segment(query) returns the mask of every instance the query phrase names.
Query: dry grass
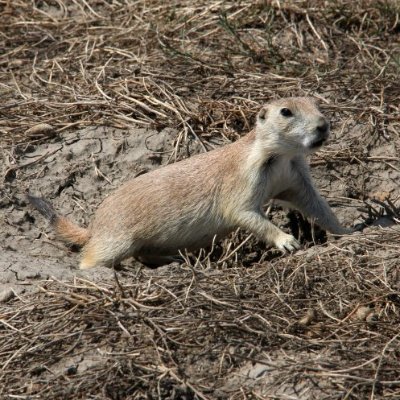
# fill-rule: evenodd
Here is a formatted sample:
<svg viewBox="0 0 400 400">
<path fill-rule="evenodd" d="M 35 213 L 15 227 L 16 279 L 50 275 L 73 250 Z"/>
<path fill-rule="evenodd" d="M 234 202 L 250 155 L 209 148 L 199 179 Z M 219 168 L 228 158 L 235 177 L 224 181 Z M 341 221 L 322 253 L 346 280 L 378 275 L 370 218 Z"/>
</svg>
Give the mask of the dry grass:
<svg viewBox="0 0 400 400">
<path fill-rule="evenodd" d="M 303 398 L 371 398 L 398 398 L 400 394 L 399 358 L 400 334 L 400 293 L 398 261 L 400 234 L 398 229 L 385 234 L 375 233 L 360 237 L 350 237 L 337 245 L 332 245 L 317 253 L 297 254 L 248 268 L 210 264 L 208 257 L 199 259 L 196 263 L 164 267 L 154 271 L 144 269 L 135 273 L 123 271 L 115 282 L 98 284 L 79 279 L 70 283 L 50 281 L 44 284 L 41 292 L 27 299 L 12 302 L 2 308 L 1 355 L 1 394 L 16 398 L 175 398 L 287 398 L 296 388 Z M 232 379 L 233 372 L 246 361 L 262 363 L 269 367 L 269 374 L 278 374 L 278 379 L 260 386 L 256 384 L 239 386 Z"/>
<path fill-rule="evenodd" d="M 14 399 L 101 399 L 134 399 L 274 398 L 357 399 L 400 398 L 400 280 L 398 264 L 400 234 L 396 229 L 352 237 L 313 253 L 300 254 L 242 267 L 239 262 L 250 252 L 245 246 L 230 254 L 238 243 L 227 244 L 221 258 L 202 255 L 196 263 L 192 257 L 183 266 L 120 273 L 120 280 L 97 285 L 83 280 L 67 283 L 45 281 L 41 293 L 0 306 L 0 397 Z M 308 93 L 319 97 L 343 137 L 352 127 L 361 126 L 363 135 L 326 150 L 312 160 L 316 167 L 358 165 L 367 176 L 379 164 L 390 170 L 399 170 L 398 156 L 379 157 L 370 153 L 374 147 L 390 142 L 400 146 L 400 8 L 397 1 L 223 1 L 173 1 L 44 1 L 0 0 L 0 145 L 12 161 L 14 155 L 67 130 L 102 124 L 124 128 L 134 124 L 159 129 L 167 126 L 177 128 L 177 157 L 190 137 L 200 141 L 207 150 L 220 141 L 233 140 L 248 130 L 259 104 L 271 98 Z M 247 361 L 268 364 L 277 378 L 268 383 L 236 384 L 229 379 Z M 399 219 L 396 198 L 368 208 L 373 215 L 383 209 Z M 368 197 L 364 187 L 356 187 L 351 195 L 363 201 Z M 48 124 L 47 128 L 29 129 L 38 124 Z"/>
<path fill-rule="evenodd" d="M 50 123 L 58 132 L 88 125 L 109 125 L 124 127 L 134 124 L 158 127 L 175 126 L 185 134 L 193 133 L 206 142 L 210 136 L 233 136 L 249 126 L 248 118 L 258 109 L 260 103 L 272 98 L 296 94 L 313 94 L 323 98 L 328 110 L 341 112 L 361 124 L 368 124 L 376 135 L 394 135 L 398 129 L 399 74 L 400 70 L 399 27 L 399 7 L 396 1 L 362 1 L 356 6 L 347 1 L 280 2 L 228 2 L 200 1 L 195 7 L 192 2 L 178 1 L 164 5 L 157 1 L 136 2 L 114 1 L 112 5 L 104 1 L 86 2 L 82 0 L 65 3 L 61 1 L 33 2 L 3 0 L 2 21 L 1 90 L 3 99 L 1 130 L 6 142 L 23 143 L 32 139 L 23 135 L 27 129 L 38 123 Z"/>
</svg>

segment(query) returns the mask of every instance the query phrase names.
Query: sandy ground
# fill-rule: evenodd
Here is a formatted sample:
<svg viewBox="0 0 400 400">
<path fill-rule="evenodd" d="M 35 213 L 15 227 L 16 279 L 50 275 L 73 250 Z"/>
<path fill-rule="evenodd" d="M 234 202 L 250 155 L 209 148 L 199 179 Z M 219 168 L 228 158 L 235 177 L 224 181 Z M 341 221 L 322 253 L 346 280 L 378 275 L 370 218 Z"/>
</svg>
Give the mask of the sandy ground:
<svg viewBox="0 0 400 400">
<path fill-rule="evenodd" d="M 52 277 L 56 279 L 70 279 L 77 275 L 98 281 L 112 276 L 112 271 L 104 268 L 84 272 L 77 270 L 79 253 L 74 252 L 57 240 L 47 222 L 27 204 L 25 197 L 26 192 L 42 196 L 50 200 L 62 215 L 70 216 L 75 222 L 86 226 L 99 203 L 116 187 L 123 182 L 160 165 L 168 161 L 173 149 L 174 131 L 166 129 L 160 132 L 135 129 L 130 131 L 102 128 L 89 128 L 83 131 L 69 134 L 42 145 L 28 147 L 24 153 L 10 155 L 3 151 L 1 175 L 8 177 L 3 190 L 4 195 L 1 200 L 2 220 L 0 231 L 2 254 L 0 261 L 0 293 L 9 293 L 10 288 L 18 294 L 33 289 L 44 280 Z"/>
</svg>

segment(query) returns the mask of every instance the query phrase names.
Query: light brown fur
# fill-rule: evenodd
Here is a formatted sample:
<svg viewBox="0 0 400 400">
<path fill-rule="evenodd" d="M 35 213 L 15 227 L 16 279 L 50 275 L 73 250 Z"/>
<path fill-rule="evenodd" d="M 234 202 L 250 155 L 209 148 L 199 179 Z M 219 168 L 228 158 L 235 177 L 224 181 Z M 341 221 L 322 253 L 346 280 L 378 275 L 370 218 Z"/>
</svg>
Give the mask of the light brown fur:
<svg viewBox="0 0 400 400">
<path fill-rule="evenodd" d="M 254 233 L 258 238 L 283 250 L 291 251 L 300 247 L 294 236 L 285 233 L 269 221 L 262 210 L 267 201 L 273 199 L 282 200 L 312 218 L 323 228 L 335 234 L 342 234 L 351 232 L 341 226 L 329 206 L 316 190 L 312 182 L 305 156 L 318 148 L 328 136 L 329 125 L 311 98 L 289 98 L 271 102 L 262 108 L 258 115 L 255 129 L 236 142 L 212 151 L 160 168 L 129 181 L 104 200 L 100 206 L 87 230 L 77 227 L 62 217 L 52 217 L 55 228 L 64 239 L 84 246 L 80 269 L 91 268 L 96 266 L 117 264 L 126 257 L 133 256 L 148 263 L 163 263 L 183 249 L 193 250 L 210 244 L 216 234 L 219 239 L 238 227 Z M 292 115 L 282 115 L 282 109 L 288 109 Z"/>
<path fill-rule="evenodd" d="M 76 225 L 66 218 L 64 217 L 58 217 L 55 225 L 57 233 L 61 239 L 69 243 L 73 243 L 80 246 L 83 246 L 89 241 L 90 235 L 89 231 Z"/>
</svg>

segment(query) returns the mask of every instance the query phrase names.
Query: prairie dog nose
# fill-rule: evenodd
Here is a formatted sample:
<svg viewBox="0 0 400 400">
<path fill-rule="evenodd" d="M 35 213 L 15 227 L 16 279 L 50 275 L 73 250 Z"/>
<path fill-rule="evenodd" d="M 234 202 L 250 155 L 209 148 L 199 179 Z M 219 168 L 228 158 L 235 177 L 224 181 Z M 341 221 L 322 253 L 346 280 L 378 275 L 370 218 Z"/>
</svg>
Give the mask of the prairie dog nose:
<svg viewBox="0 0 400 400">
<path fill-rule="evenodd" d="M 325 137 L 327 137 L 329 132 L 329 123 L 325 118 L 321 117 L 318 124 L 316 129 L 320 136 Z"/>
</svg>

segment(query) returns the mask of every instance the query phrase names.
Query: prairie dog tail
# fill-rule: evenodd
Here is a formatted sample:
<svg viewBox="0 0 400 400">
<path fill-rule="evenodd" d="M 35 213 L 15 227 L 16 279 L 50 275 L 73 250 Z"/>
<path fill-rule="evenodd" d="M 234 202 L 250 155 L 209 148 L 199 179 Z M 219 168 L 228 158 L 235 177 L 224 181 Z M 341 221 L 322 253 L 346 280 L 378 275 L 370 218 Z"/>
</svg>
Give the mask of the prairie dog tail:
<svg viewBox="0 0 400 400">
<path fill-rule="evenodd" d="M 28 200 L 51 224 L 54 227 L 57 234 L 60 238 L 68 243 L 74 244 L 80 246 L 84 246 L 88 241 L 90 237 L 89 230 L 78 226 L 70 221 L 66 218 L 62 216 L 59 216 L 50 203 L 42 198 L 32 196 L 28 194 L 27 197 Z"/>
</svg>

